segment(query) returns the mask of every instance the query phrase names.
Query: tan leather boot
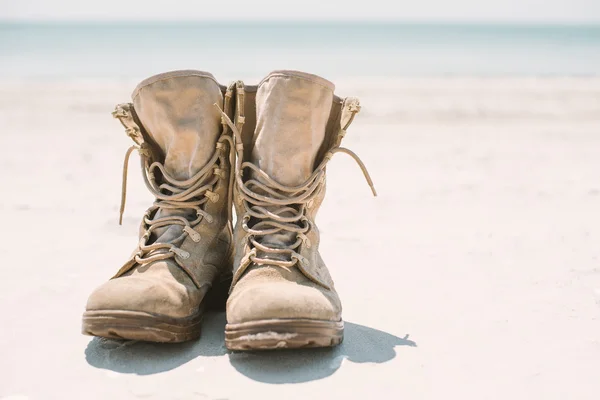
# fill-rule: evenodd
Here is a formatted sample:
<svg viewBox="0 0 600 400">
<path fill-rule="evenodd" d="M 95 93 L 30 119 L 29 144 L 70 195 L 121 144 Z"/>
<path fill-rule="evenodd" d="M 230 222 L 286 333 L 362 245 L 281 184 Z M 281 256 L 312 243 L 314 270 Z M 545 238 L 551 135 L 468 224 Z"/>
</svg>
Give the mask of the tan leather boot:
<svg viewBox="0 0 600 400">
<path fill-rule="evenodd" d="M 334 85 L 321 77 L 294 71 L 274 71 L 256 87 L 246 87 L 239 81 L 237 85 L 235 126 L 231 123 L 236 136 L 237 162 L 234 196 L 237 219 L 234 235 L 235 253 L 233 283 L 227 305 L 226 347 L 233 350 L 241 350 L 331 346 L 339 344 L 343 337 L 342 307 L 329 273 L 319 253 L 319 233 L 314 221 L 325 194 L 325 165 L 336 151 L 347 152 L 359 163 L 371 187 L 372 183 L 361 161 L 351 151 L 338 147 L 346 129 L 359 109 L 358 100 L 350 98 L 343 100 L 333 94 Z"/>
<path fill-rule="evenodd" d="M 231 133 L 227 125 L 221 125 L 221 116 L 216 104 L 230 114 L 232 109 L 231 99 L 233 87 L 227 89 L 219 85 L 211 74 L 199 71 L 175 71 L 151 77 L 139 84 L 132 95 L 133 103 L 119 105 L 113 114 L 125 126 L 127 134 L 137 143 L 126 154 L 123 191 L 125 185 L 127 161 L 132 149 L 138 149 L 142 160 L 143 175 L 146 185 L 157 201 L 146 211 L 141 224 L 139 245 L 131 257 L 113 278 L 95 290 L 89 298 L 83 318 L 83 333 L 97 336 L 163 342 L 179 342 L 196 338 L 200 335 L 200 325 L 210 288 L 230 276 L 232 267 L 231 192 L 231 164 L 233 157 Z M 122 216 L 125 196 L 123 192 Z"/>
</svg>

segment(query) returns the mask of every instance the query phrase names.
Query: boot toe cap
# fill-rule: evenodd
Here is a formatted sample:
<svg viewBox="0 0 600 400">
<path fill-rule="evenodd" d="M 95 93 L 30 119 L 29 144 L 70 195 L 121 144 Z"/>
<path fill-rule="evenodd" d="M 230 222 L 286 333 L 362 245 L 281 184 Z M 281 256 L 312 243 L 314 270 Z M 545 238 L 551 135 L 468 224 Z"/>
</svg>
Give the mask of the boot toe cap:
<svg viewBox="0 0 600 400">
<path fill-rule="evenodd" d="M 197 306 L 190 297 L 184 285 L 176 284 L 169 284 L 138 276 L 125 276 L 108 281 L 96 289 L 90 296 L 87 303 L 86 311 L 97 311 L 110 310 L 142 312 L 163 315 L 175 318 L 185 317 L 192 314 Z"/>
<path fill-rule="evenodd" d="M 316 285 L 299 284 L 294 282 L 283 282 L 265 282 L 245 287 L 240 281 L 240 288 L 236 287 L 230 296 L 227 305 L 227 319 L 230 324 L 273 319 L 307 319 L 333 321 L 341 321 L 341 306 L 336 293 Z"/>
</svg>

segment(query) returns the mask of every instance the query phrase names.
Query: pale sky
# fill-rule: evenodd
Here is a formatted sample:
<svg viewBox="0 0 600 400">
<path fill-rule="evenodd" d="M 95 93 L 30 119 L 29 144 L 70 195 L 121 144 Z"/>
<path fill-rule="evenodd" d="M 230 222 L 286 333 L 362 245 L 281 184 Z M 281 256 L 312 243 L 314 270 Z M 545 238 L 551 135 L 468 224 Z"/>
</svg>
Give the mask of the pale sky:
<svg viewBox="0 0 600 400">
<path fill-rule="evenodd" d="M 337 20 L 384 19 L 390 20 L 455 22 L 466 21 L 543 22 L 577 23 L 582 22 L 600 22 L 600 0 L 394 0 L 300 0 L 296 1 L 254 0 L 114 0 L 0 0 L 0 19 L 5 20 L 178 20 L 286 20 L 303 19 Z"/>
</svg>

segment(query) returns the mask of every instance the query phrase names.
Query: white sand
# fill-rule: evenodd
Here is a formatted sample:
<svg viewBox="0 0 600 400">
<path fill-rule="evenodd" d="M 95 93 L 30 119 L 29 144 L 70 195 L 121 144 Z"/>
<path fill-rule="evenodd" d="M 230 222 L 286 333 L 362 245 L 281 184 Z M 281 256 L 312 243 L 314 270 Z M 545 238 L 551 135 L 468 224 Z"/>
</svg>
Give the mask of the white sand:
<svg viewBox="0 0 600 400">
<path fill-rule="evenodd" d="M 229 355 L 223 345 L 224 314 L 208 315 L 202 340 L 177 346 L 103 341 L 80 335 L 80 319 L 88 294 L 119 268 L 135 245 L 138 220 L 150 201 L 140 179 L 137 160 L 132 161 L 125 226 L 117 226 L 122 156 L 131 142 L 110 114 L 115 103 L 126 101 L 135 82 L 74 82 L 67 84 L 0 84 L 1 203 L 3 256 L 0 285 L 0 399 L 335 399 L 598 399 L 600 395 L 600 79 L 456 79 L 338 82 L 339 94 L 360 96 L 364 107 L 343 144 L 360 154 L 370 170 L 380 196 L 373 199 L 357 167 L 345 155 L 337 155 L 329 167 L 328 196 L 319 216 L 323 252 L 345 306 L 346 338 L 342 346 L 332 350 Z"/>
</svg>

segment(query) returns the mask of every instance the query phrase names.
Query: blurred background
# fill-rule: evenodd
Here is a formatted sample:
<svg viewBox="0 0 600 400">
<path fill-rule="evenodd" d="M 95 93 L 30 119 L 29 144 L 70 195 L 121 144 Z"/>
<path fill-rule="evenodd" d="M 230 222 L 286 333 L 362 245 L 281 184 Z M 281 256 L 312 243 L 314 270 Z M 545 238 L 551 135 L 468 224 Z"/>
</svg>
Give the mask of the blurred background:
<svg viewBox="0 0 600 400">
<path fill-rule="evenodd" d="M 600 211 L 600 0 L 514 0 L 324 1 L 229 0 L 225 2 L 184 0 L 152 1 L 0 0 L 0 212 L 3 259 L 0 265 L 0 399 L 191 399 L 399 398 L 418 399 L 598 399 L 600 360 Z M 127 102 L 138 81 L 175 68 L 211 71 L 223 85 L 240 78 L 253 85 L 272 70 L 287 68 L 318 74 L 334 82 L 338 96 L 359 96 L 362 108 L 342 144 L 358 153 L 369 169 L 379 195 L 374 199 L 353 161 L 339 154 L 328 166 L 328 194 L 318 217 L 322 252 L 344 303 L 345 344 L 333 350 L 255 355 L 228 354 L 223 346 L 223 314 L 208 315 L 201 341 L 172 347 L 105 342 L 80 335 L 81 316 L 90 291 L 113 275 L 136 246 L 138 221 L 152 201 L 132 160 L 123 227 L 117 225 L 124 151 L 133 143 L 110 114 L 115 104 Z"/>
<path fill-rule="evenodd" d="M 600 65 L 600 31 L 597 26 L 600 4 L 592 0 L 524 0 L 478 2 L 474 0 L 402 2 L 392 4 L 385 0 L 376 0 L 356 4 L 310 0 L 296 3 L 283 3 L 271 0 L 246 1 L 234 0 L 223 6 L 190 0 L 138 3 L 111 0 L 92 2 L 27 0 L 18 2 L 2 0 L 0 46 L 3 59 L 0 69 L 0 76 L 10 78 L 139 78 L 166 70 L 193 67 L 215 71 L 223 79 L 264 76 L 274 65 L 312 71 L 334 77 L 485 75 L 595 75 Z"/>
</svg>

